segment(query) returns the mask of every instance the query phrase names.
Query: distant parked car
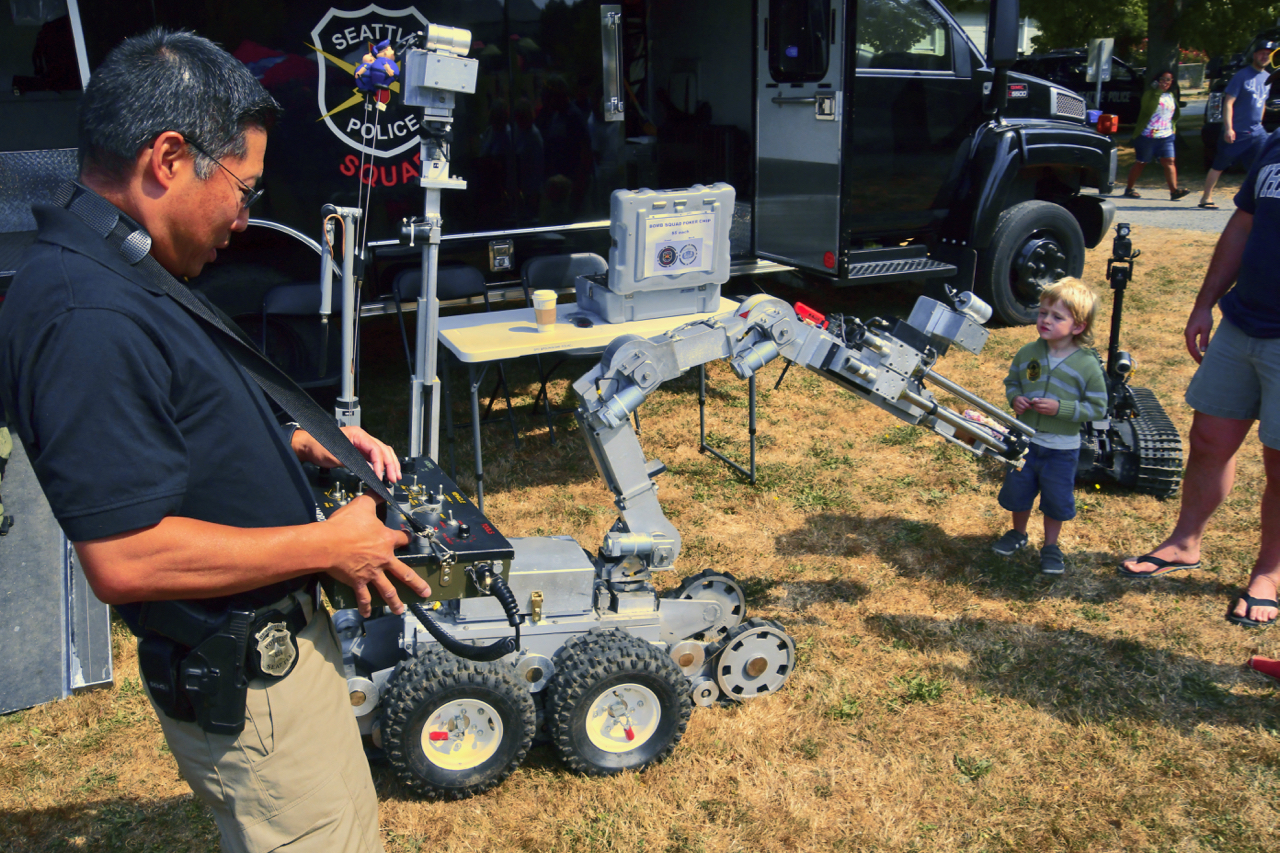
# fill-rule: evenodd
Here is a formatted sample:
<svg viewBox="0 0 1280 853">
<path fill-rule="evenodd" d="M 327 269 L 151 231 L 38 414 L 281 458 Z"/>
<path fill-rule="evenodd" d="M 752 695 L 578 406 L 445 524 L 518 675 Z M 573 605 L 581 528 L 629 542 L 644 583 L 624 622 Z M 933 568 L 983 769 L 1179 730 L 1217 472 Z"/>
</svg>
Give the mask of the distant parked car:
<svg viewBox="0 0 1280 853">
<path fill-rule="evenodd" d="M 1210 61 L 1206 69 L 1206 78 L 1209 82 L 1209 93 L 1204 122 L 1201 132 L 1204 152 L 1204 165 L 1207 170 L 1215 157 L 1222 133 L 1223 99 L 1225 89 L 1234 75 L 1251 61 L 1251 52 L 1247 51 L 1227 57 L 1216 57 Z M 1269 80 L 1270 90 L 1263 119 L 1264 128 L 1269 134 L 1280 126 L 1280 71 L 1275 71 Z M 1262 40 L 1280 40 L 1280 28 L 1270 28 L 1259 33 L 1250 46 Z"/>
<path fill-rule="evenodd" d="M 1012 71 L 1040 78 L 1067 88 L 1085 97 L 1089 109 L 1096 108 L 1097 83 L 1087 82 L 1087 51 L 1082 49 L 1062 49 L 1020 58 L 1011 67 Z M 1136 121 L 1144 88 L 1143 75 L 1125 62 L 1112 57 L 1111 80 L 1102 83 L 1102 111 L 1119 116 L 1120 124 L 1131 124 Z"/>
</svg>

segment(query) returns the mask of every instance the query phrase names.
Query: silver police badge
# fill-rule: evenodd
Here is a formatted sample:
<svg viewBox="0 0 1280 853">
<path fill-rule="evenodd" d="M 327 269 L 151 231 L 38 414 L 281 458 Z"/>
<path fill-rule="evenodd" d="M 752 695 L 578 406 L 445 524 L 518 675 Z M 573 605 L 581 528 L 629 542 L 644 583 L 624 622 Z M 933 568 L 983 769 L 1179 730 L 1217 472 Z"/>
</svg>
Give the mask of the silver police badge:
<svg viewBox="0 0 1280 853">
<path fill-rule="evenodd" d="M 286 623 L 281 622 L 270 622 L 255 634 L 262 674 L 274 677 L 283 677 L 290 672 L 297 658 L 297 652 Z"/>
</svg>

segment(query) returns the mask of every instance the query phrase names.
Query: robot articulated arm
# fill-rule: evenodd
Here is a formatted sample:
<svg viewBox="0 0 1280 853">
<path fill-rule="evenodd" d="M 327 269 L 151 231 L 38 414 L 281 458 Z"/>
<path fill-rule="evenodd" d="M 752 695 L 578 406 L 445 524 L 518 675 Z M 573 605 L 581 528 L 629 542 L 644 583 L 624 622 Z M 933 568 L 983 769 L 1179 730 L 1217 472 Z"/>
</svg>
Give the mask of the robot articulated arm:
<svg viewBox="0 0 1280 853">
<path fill-rule="evenodd" d="M 602 543 L 601 556 L 607 560 L 634 560 L 647 569 L 671 569 L 680 550 L 680 536 L 661 511 L 653 478 L 663 467 L 646 461 L 629 417 L 659 385 L 707 362 L 726 358 L 739 378 L 747 379 L 778 357 L 803 366 L 911 424 L 925 427 L 975 454 L 995 456 L 1018 463 L 1033 431 L 996 407 L 932 371 L 933 364 L 953 343 L 977 354 L 987 339 L 981 302 L 964 293 L 953 308 L 922 296 L 905 324 L 825 318 L 799 305 L 799 311 L 776 297 L 754 295 L 735 310 L 680 327 L 650 340 L 629 334 L 618 338 L 606 349 L 599 364 L 573 384 L 581 402 L 576 412 L 598 470 L 614 494 L 620 517 Z M 939 404 L 925 384 L 926 380 L 1009 427 L 1008 431 L 989 428 Z"/>
</svg>

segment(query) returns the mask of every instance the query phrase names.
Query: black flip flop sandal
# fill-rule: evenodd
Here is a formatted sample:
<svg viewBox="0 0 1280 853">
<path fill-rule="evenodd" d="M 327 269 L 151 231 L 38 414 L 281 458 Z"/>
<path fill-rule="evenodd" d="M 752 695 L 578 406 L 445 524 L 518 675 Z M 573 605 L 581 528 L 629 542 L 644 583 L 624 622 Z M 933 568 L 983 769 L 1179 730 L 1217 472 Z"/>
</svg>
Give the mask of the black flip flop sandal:
<svg viewBox="0 0 1280 853">
<path fill-rule="evenodd" d="M 1265 622 L 1252 619 L 1247 616 L 1239 616 L 1234 613 L 1236 603 L 1242 601 L 1246 604 L 1246 612 L 1253 607 L 1270 607 L 1280 609 L 1280 603 L 1273 599 L 1262 599 L 1249 596 L 1247 592 L 1243 592 L 1231 602 L 1225 618 L 1230 622 L 1248 628 L 1262 627 L 1275 624 L 1280 618 L 1271 620 Z"/>
</svg>

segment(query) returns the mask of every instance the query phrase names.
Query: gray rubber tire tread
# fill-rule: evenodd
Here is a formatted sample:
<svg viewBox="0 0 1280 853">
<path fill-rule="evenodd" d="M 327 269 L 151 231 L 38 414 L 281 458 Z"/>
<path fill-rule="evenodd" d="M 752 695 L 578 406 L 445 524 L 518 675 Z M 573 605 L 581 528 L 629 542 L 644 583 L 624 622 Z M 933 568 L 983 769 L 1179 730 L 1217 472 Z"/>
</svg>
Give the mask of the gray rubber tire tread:
<svg viewBox="0 0 1280 853">
<path fill-rule="evenodd" d="M 383 742 L 386 756 L 401 782 L 419 794 L 435 799 L 464 799 L 494 788 L 506 779 L 523 761 L 530 747 L 536 723 L 536 709 L 531 696 L 516 676 L 515 669 L 500 661 L 488 663 L 464 660 L 442 649 L 433 649 L 418 657 L 399 664 L 389 681 L 383 723 Z M 518 740 L 511 758 L 502 766 L 490 768 L 482 773 L 472 770 L 457 774 L 459 785 L 440 785 L 413 771 L 411 750 L 418 748 L 410 731 L 418 712 L 441 693 L 458 687 L 474 687 L 482 691 L 490 690 L 498 693 L 513 704 L 517 719 L 504 720 L 504 741 L 513 736 Z M 469 774 L 474 777 L 471 781 L 463 779 Z"/>
<path fill-rule="evenodd" d="M 547 687 L 547 718 L 553 741 L 562 760 L 572 771 L 589 776 L 606 776 L 629 770 L 640 770 L 666 759 L 683 737 L 692 711 L 689 682 L 668 654 L 657 647 L 620 629 L 596 629 L 567 641 L 555 654 L 556 672 Z M 669 703 L 674 706 L 674 720 L 665 712 L 659 728 L 666 728 L 665 742 L 659 742 L 654 750 L 643 749 L 643 758 L 628 762 L 633 753 L 617 753 L 618 763 L 606 765 L 594 761 L 584 748 L 585 733 L 575 732 L 574 711 L 598 696 L 598 685 L 620 674 L 635 673 L 634 681 L 654 690 L 662 702 L 661 687 L 670 692 Z"/>
</svg>

